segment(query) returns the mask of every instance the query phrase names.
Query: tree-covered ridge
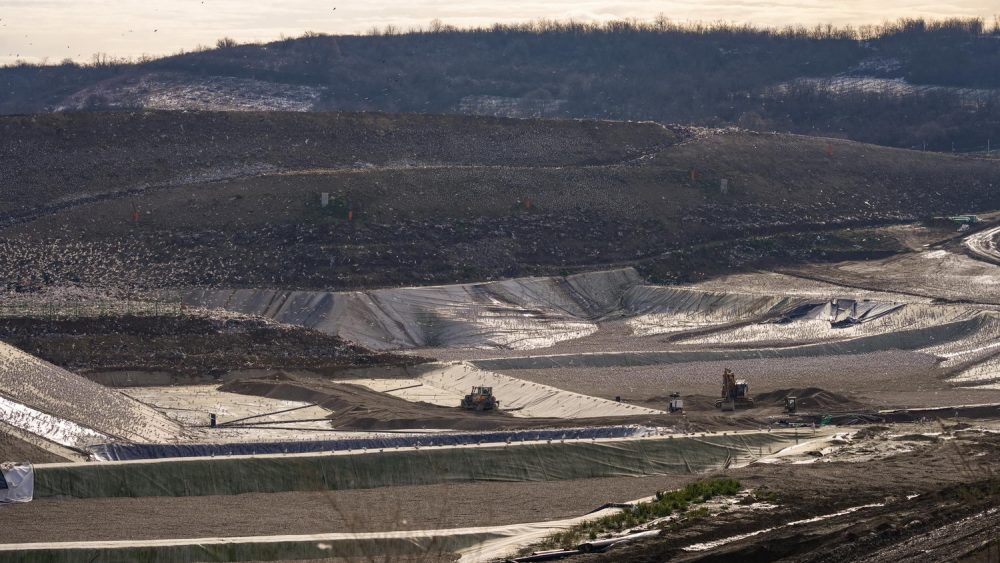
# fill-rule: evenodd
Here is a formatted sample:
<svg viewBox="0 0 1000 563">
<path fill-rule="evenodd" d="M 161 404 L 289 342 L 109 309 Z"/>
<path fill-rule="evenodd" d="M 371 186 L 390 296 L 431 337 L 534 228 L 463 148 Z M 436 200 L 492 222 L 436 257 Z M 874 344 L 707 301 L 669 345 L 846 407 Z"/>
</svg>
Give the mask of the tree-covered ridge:
<svg viewBox="0 0 1000 563">
<path fill-rule="evenodd" d="M 1000 139 L 996 89 L 1000 89 L 1000 23 L 967 18 L 934 22 L 916 19 L 859 28 L 816 27 L 775 29 L 723 24 L 679 24 L 661 17 L 651 22 L 621 21 L 596 24 L 549 22 L 461 29 L 435 23 L 426 29 L 402 32 L 391 27 L 356 36 L 336 36 L 313 33 L 266 44 L 239 44 L 223 37 L 216 47 L 152 60 L 124 61 L 97 54 L 90 65 L 22 66 L 0 68 L 0 113 L 28 113 L 68 107 L 65 98 L 81 90 L 95 90 L 77 109 L 119 108 L 138 103 L 106 98 L 100 85 L 125 82 L 153 74 L 179 81 L 226 77 L 314 87 L 318 93 L 312 109 L 439 113 L 490 113 L 505 104 L 533 116 L 643 120 L 716 126 L 734 124 L 750 128 L 829 135 L 904 147 L 967 151 L 985 148 L 989 139 Z M 512 115 L 509 106 L 494 113 Z"/>
</svg>

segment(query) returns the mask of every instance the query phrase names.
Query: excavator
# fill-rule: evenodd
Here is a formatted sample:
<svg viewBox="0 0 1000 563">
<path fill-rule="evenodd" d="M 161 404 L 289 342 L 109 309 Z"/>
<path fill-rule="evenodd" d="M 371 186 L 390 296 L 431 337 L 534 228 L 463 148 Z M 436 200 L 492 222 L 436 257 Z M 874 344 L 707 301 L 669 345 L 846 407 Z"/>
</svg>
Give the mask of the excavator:
<svg viewBox="0 0 1000 563">
<path fill-rule="evenodd" d="M 466 395 L 461 401 L 461 408 L 468 410 L 484 411 L 498 409 L 500 404 L 492 392 L 492 387 L 478 386 L 474 386 L 471 393 Z"/>
<path fill-rule="evenodd" d="M 734 373 L 728 368 L 724 370 L 721 398 L 715 402 L 715 406 L 723 411 L 733 411 L 739 408 L 750 408 L 754 407 L 754 401 L 749 395 L 749 384 L 745 379 L 737 380 Z"/>
</svg>

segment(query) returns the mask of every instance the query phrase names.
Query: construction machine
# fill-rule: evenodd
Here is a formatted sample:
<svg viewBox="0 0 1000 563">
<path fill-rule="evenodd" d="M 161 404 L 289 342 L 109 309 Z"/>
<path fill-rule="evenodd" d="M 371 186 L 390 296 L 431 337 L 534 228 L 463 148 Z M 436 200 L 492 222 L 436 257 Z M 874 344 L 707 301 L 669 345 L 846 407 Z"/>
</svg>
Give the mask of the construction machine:
<svg viewBox="0 0 1000 563">
<path fill-rule="evenodd" d="M 728 368 L 724 370 L 721 398 L 715 402 L 715 407 L 725 411 L 733 411 L 739 408 L 752 408 L 754 405 L 754 401 L 749 395 L 749 383 L 745 380 L 737 380 L 734 373 Z"/>
<path fill-rule="evenodd" d="M 498 409 L 500 404 L 492 392 L 492 387 L 478 386 L 474 386 L 471 393 L 466 395 L 461 402 L 461 408 L 468 410 L 484 411 Z"/>
<path fill-rule="evenodd" d="M 683 412 L 684 407 L 683 400 L 678 392 L 672 392 L 670 395 L 670 399 L 668 409 L 670 413 Z"/>
<path fill-rule="evenodd" d="M 785 396 L 784 412 L 786 413 L 793 414 L 797 412 L 797 398 L 794 396 Z"/>
</svg>

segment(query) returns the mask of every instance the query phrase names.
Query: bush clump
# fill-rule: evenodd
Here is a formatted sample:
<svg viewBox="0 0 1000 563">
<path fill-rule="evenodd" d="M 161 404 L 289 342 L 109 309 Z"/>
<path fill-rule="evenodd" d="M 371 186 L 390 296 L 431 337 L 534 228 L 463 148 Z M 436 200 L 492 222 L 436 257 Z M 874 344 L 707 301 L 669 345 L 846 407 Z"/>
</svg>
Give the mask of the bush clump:
<svg viewBox="0 0 1000 563">
<path fill-rule="evenodd" d="M 731 496 L 739 492 L 741 488 L 740 482 L 730 478 L 722 478 L 696 481 L 676 490 L 657 492 L 653 501 L 639 503 L 618 513 L 585 523 L 550 537 L 546 545 L 567 548 L 576 547 L 584 538 L 597 539 L 599 535 L 611 532 L 621 532 L 648 522 L 688 510 L 690 505 L 702 503 L 718 496 Z M 699 508 L 699 514 L 708 512 Z"/>
</svg>

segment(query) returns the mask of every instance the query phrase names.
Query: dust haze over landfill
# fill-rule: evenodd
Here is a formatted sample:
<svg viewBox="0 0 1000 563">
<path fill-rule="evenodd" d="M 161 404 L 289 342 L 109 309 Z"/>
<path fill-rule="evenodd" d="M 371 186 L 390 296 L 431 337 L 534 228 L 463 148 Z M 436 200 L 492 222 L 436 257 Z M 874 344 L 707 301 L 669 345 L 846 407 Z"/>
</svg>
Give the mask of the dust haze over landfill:
<svg viewBox="0 0 1000 563">
<path fill-rule="evenodd" d="M 1000 24 L 989 2 L 545 2 L 238 3 L 227 0 L 136 2 L 14 2 L 0 8 L 0 561 L 342 561 L 346 562 L 721 561 L 1000 561 L 1000 136 Z"/>
</svg>

